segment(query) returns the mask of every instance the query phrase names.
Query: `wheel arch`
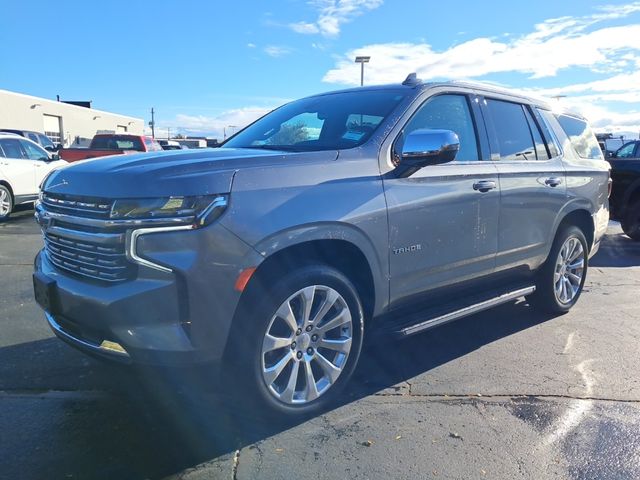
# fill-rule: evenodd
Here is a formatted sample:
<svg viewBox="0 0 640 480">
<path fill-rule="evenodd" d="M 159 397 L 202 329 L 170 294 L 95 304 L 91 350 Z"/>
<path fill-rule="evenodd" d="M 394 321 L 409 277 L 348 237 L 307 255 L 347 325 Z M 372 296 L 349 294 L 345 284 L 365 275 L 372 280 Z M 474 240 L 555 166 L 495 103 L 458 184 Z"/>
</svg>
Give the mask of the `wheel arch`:
<svg viewBox="0 0 640 480">
<path fill-rule="evenodd" d="M 317 264 L 327 265 L 336 269 L 346 276 L 354 285 L 360 297 L 366 318 L 370 318 L 375 313 L 377 296 L 374 274 L 367 256 L 358 246 L 351 242 L 343 239 L 327 239 L 321 238 L 288 245 L 272 252 L 257 268 L 240 299 L 240 303 L 244 302 L 243 297 L 259 284 L 268 286 L 275 280 L 281 272 L 308 265 Z"/>
<path fill-rule="evenodd" d="M 556 238 L 558 231 L 566 225 L 574 225 L 581 229 L 587 241 L 589 252 L 593 248 L 595 236 L 595 228 L 592 216 L 588 209 L 583 206 L 578 205 L 574 205 L 574 208 L 566 212 L 560 217 L 554 232 L 553 238 Z"/>
<path fill-rule="evenodd" d="M 15 200 L 15 194 L 11 186 L 8 182 L 9 181 L 1 180 L 0 178 L 0 185 L 2 185 L 8 188 L 10 193 L 11 193 L 13 199 L 14 198 Z"/>
</svg>

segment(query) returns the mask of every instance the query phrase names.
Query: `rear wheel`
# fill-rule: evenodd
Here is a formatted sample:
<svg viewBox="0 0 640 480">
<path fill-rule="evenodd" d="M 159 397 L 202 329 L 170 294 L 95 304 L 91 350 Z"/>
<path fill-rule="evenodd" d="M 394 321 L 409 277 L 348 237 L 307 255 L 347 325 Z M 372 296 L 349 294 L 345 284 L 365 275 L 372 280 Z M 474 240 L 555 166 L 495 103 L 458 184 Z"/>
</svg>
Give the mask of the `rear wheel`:
<svg viewBox="0 0 640 480">
<path fill-rule="evenodd" d="M 358 360 L 362 345 L 363 331 L 363 311 L 356 289 L 342 273 L 328 266 L 317 265 L 305 267 L 285 275 L 271 288 L 261 293 L 255 291 L 245 300 L 238 323 L 233 329 L 227 356 L 233 366 L 234 378 L 240 380 L 241 389 L 238 393 L 246 399 L 253 400 L 277 414 L 293 417 L 320 411 L 336 400 L 352 374 Z"/>
<path fill-rule="evenodd" d="M 554 241 L 549 257 L 539 273 L 535 292 L 529 299 L 532 305 L 546 311 L 553 313 L 562 313 L 568 311 L 577 301 L 582 291 L 586 277 L 588 262 L 588 246 L 583 232 L 575 226 L 565 226 L 560 229 Z"/>
<path fill-rule="evenodd" d="M 10 215 L 13 209 L 13 198 L 11 193 L 9 189 L 4 185 L 0 185 L 0 221 L 6 220 Z"/>
<path fill-rule="evenodd" d="M 636 241 L 640 241 L 640 200 L 631 204 L 627 209 L 621 223 L 622 228 L 625 233 L 632 239 Z"/>
</svg>

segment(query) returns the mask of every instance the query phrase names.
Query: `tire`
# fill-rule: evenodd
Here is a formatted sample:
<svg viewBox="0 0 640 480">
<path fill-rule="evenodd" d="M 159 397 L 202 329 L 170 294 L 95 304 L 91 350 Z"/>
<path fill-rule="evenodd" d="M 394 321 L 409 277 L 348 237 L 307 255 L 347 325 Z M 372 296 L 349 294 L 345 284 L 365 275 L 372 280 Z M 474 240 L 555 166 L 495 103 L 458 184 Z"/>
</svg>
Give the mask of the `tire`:
<svg viewBox="0 0 640 480">
<path fill-rule="evenodd" d="M 8 219 L 12 211 L 14 206 L 13 202 L 13 198 L 10 190 L 4 185 L 0 184 L 0 222 Z"/>
<path fill-rule="evenodd" d="M 624 217 L 621 222 L 621 226 L 625 234 L 635 241 L 640 241 L 640 200 L 633 203 L 626 209 Z"/>
<path fill-rule="evenodd" d="M 588 270 L 588 246 L 583 232 L 576 226 L 568 225 L 560 228 L 557 234 L 546 262 L 538 273 L 536 285 L 536 292 L 528 298 L 532 306 L 549 313 L 564 313 L 570 310 L 577 301 L 582 291 Z"/>
<path fill-rule="evenodd" d="M 238 387 L 234 389 L 238 398 L 249 402 L 263 416 L 266 408 L 272 416 L 293 419 L 320 412 L 334 403 L 355 369 L 362 347 L 364 322 L 362 305 L 355 287 L 342 273 L 331 267 L 322 265 L 309 265 L 281 276 L 270 288 L 259 288 L 255 285 L 242 301 L 239 312 L 234 321 L 225 355 L 224 370 L 233 376 L 228 379 Z M 305 310 L 304 298 L 310 306 Z M 323 307 L 330 304 L 330 308 L 323 312 Z"/>
</svg>

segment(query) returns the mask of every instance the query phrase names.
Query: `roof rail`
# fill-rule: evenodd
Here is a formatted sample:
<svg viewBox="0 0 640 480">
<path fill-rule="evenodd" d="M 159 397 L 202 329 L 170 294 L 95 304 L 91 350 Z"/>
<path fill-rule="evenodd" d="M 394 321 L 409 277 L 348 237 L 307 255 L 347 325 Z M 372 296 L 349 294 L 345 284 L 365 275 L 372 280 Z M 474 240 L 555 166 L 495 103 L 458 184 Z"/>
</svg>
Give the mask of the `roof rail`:
<svg viewBox="0 0 640 480">
<path fill-rule="evenodd" d="M 414 86 L 419 84 L 422 83 L 422 79 L 417 78 L 417 74 L 415 72 L 411 73 L 410 73 L 402 83 L 402 85 L 410 86 Z"/>
</svg>

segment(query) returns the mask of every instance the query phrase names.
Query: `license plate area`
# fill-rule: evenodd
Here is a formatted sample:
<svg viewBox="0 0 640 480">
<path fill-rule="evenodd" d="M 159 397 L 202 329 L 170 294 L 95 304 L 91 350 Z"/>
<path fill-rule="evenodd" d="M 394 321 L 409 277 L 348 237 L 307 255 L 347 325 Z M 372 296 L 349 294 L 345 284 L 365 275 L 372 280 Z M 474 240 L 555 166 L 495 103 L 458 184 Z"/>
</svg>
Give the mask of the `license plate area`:
<svg viewBox="0 0 640 480">
<path fill-rule="evenodd" d="M 50 314 L 55 315 L 60 313 L 59 296 L 56 281 L 43 274 L 40 272 L 33 273 L 33 283 L 35 300 L 40 306 Z"/>
</svg>

